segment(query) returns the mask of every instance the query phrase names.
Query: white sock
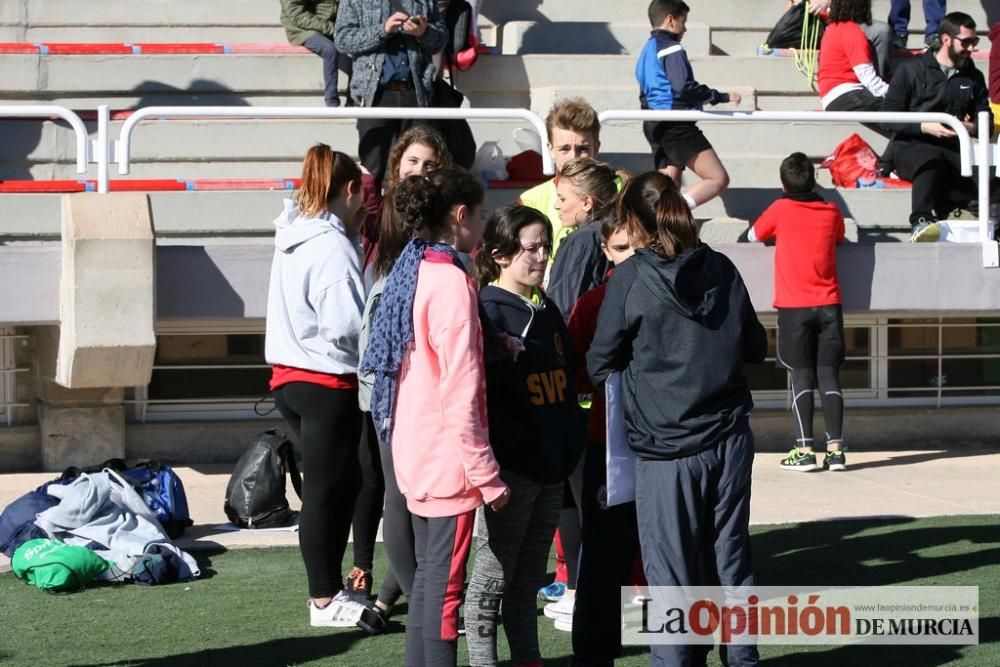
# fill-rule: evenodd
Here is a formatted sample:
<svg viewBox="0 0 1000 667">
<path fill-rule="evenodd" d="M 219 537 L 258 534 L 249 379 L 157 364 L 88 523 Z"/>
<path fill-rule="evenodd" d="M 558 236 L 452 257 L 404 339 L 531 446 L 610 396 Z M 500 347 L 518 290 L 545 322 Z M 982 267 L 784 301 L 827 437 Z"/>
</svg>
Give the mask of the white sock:
<svg viewBox="0 0 1000 667">
<path fill-rule="evenodd" d="M 698 205 L 694 199 L 687 192 L 683 192 L 682 195 L 684 199 L 687 203 L 691 211 L 694 211 Z"/>
</svg>

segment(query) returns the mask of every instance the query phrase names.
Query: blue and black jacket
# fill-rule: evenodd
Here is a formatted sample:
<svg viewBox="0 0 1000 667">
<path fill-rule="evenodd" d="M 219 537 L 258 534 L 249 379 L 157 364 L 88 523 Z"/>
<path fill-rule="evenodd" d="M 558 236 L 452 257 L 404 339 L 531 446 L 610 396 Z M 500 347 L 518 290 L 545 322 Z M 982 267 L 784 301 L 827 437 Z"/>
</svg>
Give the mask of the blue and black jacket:
<svg viewBox="0 0 1000 667">
<path fill-rule="evenodd" d="M 712 105 L 731 101 L 728 94 L 699 83 L 695 80 L 690 62 L 676 35 L 663 29 L 654 29 L 640 54 L 636 65 L 635 74 L 640 87 L 641 109 L 662 110 L 701 110 L 705 104 Z"/>
</svg>

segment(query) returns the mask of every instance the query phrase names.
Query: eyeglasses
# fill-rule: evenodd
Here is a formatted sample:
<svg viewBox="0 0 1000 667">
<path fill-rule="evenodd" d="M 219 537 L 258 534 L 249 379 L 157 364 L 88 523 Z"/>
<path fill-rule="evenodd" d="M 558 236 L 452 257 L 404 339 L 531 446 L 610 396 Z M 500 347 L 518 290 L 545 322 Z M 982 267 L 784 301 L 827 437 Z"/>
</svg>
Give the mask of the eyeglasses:
<svg viewBox="0 0 1000 667">
<path fill-rule="evenodd" d="M 536 255 L 543 251 L 545 255 L 551 254 L 552 247 L 551 243 L 546 243 L 542 244 L 531 244 L 526 246 L 522 245 L 522 250 L 529 255 Z"/>
<path fill-rule="evenodd" d="M 969 37 L 961 39 L 957 39 L 957 35 L 949 35 L 953 41 L 958 42 L 961 46 L 961 47 L 966 49 L 970 48 L 975 47 L 979 44 L 980 40 L 978 36 Z"/>
</svg>

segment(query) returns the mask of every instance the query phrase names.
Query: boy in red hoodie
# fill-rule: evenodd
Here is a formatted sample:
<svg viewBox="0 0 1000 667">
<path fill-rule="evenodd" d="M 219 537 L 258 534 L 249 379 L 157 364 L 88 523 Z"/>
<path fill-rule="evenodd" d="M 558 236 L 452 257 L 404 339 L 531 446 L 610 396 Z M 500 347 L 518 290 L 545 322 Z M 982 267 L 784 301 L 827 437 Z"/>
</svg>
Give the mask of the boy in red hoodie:
<svg viewBox="0 0 1000 667">
<path fill-rule="evenodd" d="M 818 382 L 826 426 L 827 449 L 822 468 L 833 471 L 846 470 L 842 431 L 843 401 L 839 380 L 839 369 L 844 359 L 843 319 L 836 265 L 836 245 L 845 239 L 844 218 L 835 204 L 824 201 L 816 191 L 815 171 L 807 156 L 797 151 L 782 161 L 780 172 L 784 196 L 769 207 L 752 226 L 747 237 L 752 241 L 776 240 L 775 261 L 774 306 L 778 312 L 777 356 L 779 365 L 790 370 L 794 414 L 798 433 L 795 446 L 780 464 L 783 469 L 807 473 L 818 468 L 813 447 L 813 391 Z"/>
</svg>

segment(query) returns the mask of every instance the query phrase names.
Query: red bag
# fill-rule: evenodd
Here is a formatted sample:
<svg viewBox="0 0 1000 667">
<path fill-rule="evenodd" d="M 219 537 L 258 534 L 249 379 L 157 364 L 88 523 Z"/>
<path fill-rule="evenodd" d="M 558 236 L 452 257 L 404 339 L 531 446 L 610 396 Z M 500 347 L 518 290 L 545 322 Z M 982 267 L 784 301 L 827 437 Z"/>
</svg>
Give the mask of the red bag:
<svg viewBox="0 0 1000 667">
<path fill-rule="evenodd" d="M 853 133 L 838 145 L 832 155 L 825 161 L 823 166 L 828 166 L 835 186 L 846 188 L 857 188 L 862 180 L 869 182 L 880 181 L 879 187 L 908 187 L 909 183 L 900 179 L 888 178 L 881 178 L 878 169 L 879 157 L 868 143 L 859 134 Z"/>
<path fill-rule="evenodd" d="M 837 146 L 832 156 L 832 162 L 829 167 L 834 184 L 839 187 L 852 188 L 857 187 L 858 178 L 873 178 L 877 177 L 878 156 L 867 142 L 855 132 Z"/>
<path fill-rule="evenodd" d="M 546 179 L 543 170 L 543 164 L 541 155 L 537 152 L 533 150 L 525 150 L 511 158 L 507 163 L 508 179 L 510 180 L 541 181 Z"/>
</svg>

